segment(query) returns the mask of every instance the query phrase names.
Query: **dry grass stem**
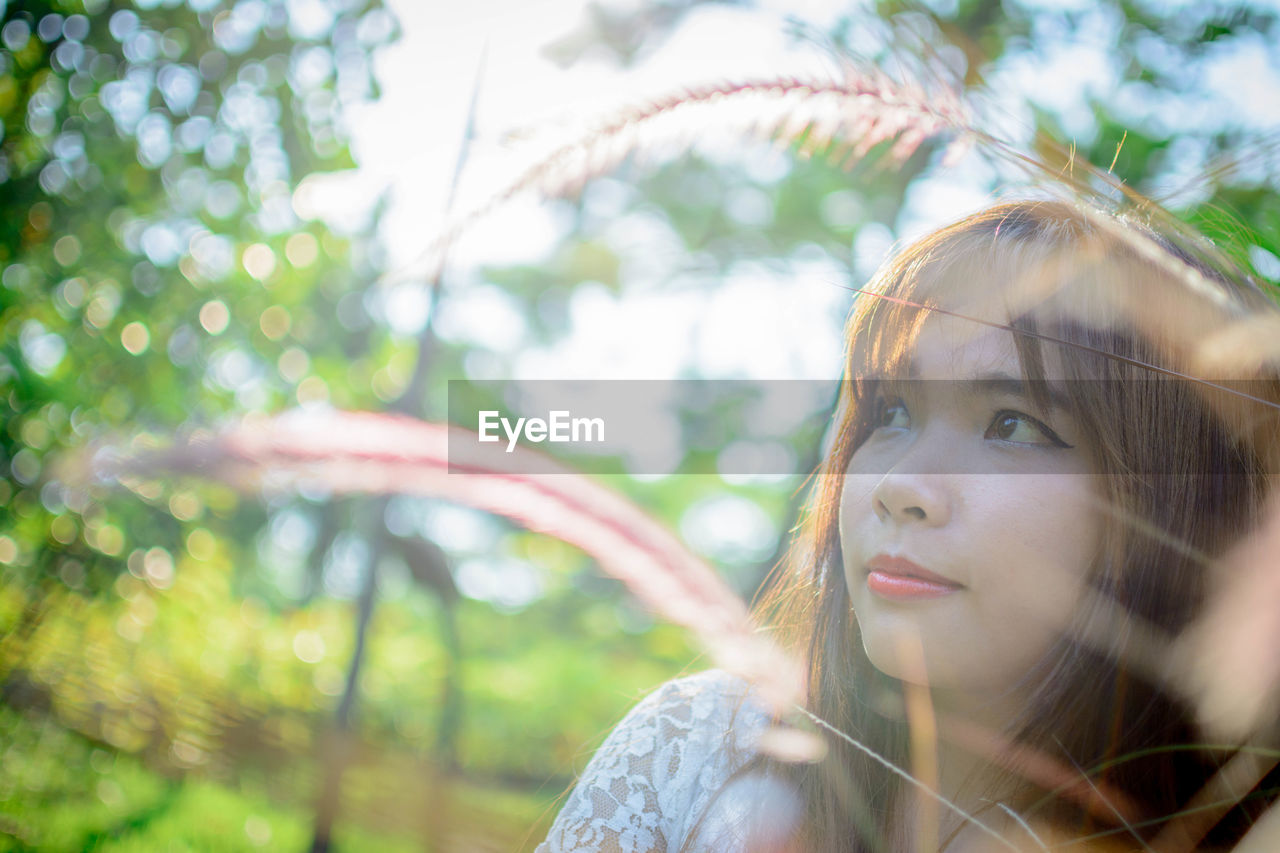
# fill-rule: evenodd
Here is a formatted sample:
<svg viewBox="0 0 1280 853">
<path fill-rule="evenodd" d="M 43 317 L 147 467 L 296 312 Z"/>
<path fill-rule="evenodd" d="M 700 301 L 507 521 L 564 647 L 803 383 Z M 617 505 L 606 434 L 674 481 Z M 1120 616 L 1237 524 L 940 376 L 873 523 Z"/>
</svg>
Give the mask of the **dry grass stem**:
<svg viewBox="0 0 1280 853">
<path fill-rule="evenodd" d="M 1168 823 L 1150 846 L 1158 853 L 1191 853 L 1210 830 L 1254 787 L 1277 765 L 1278 759 L 1258 751 L 1244 750 L 1235 754 L 1191 800 L 1186 811 Z"/>
<path fill-rule="evenodd" d="M 1272 853 L 1280 849 L 1280 802 L 1272 805 L 1250 829 L 1238 845 L 1234 848 L 1233 853 Z"/>
<path fill-rule="evenodd" d="M 1196 702 L 1202 726 L 1214 737 L 1241 743 L 1275 722 L 1276 708 L 1280 706 L 1280 498 L 1273 498 L 1260 529 L 1229 552 L 1214 571 L 1217 589 L 1200 619 L 1182 636 L 1170 657 L 1177 664 L 1171 677 L 1174 685 Z"/>
<path fill-rule="evenodd" d="M 914 80 L 895 81 L 876 69 L 862 70 L 847 65 L 842 75 L 785 77 L 693 87 L 612 113 L 569 140 L 527 146 L 538 149 L 513 170 L 515 177 L 478 203 L 450 218 L 413 268 L 388 275 L 389 279 L 433 278 L 451 244 L 478 221 L 517 196 L 531 192 L 547 198 L 577 194 L 588 180 L 607 174 L 630 156 L 675 156 L 712 137 L 724 137 L 736 142 L 754 139 L 795 147 L 802 156 L 826 156 L 846 167 L 859 160 L 881 143 L 891 143 L 889 159 L 901 163 L 927 139 L 944 134 L 956 135 L 946 159 L 953 162 L 982 135 L 973 127 L 968 107 L 953 88 L 928 87 Z"/>
<path fill-rule="evenodd" d="M 765 703 L 775 709 L 787 708 L 802 694 L 802 670 L 795 660 L 755 627 L 744 603 L 711 567 L 688 551 L 672 533 L 621 495 L 525 447 L 508 454 L 500 446 L 479 444 L 474 433 L 455 426 L 418 421 L 404 416 L 354 412 L 294 413 L 276 417 L 244 419 L 208 441 L 128 456 L 98 473 L 113 476 L 190 472 L 221 479 L 244 489 L 257 485 L 279 491 L 305 482 L 343 493 L 408 494 L 441 498 L 496 514 L 579 547 L 594 558 L 604 571 L 623 581 L 637 598 L 664 618 L 691 630 L 718 665 L 755 683 Z"/>
<path fill-rule="evenodd" d="M 902 636 L 898 646 L 899 661 L 906 675 L 903 682 L 906 715 L 910 739 L 910 752 L 914 774 L 926 789 L 940 789 L 938 738 L 938 726 L 929 684 L 922 641 L 916 633 Z M 940 832 L 940 816 L 937 799 L 926 796 L 916 796 L 915 804 L 914 836 L 916 849 L 922 853 L 928 853 L 937 849 Z"/>
</svg>

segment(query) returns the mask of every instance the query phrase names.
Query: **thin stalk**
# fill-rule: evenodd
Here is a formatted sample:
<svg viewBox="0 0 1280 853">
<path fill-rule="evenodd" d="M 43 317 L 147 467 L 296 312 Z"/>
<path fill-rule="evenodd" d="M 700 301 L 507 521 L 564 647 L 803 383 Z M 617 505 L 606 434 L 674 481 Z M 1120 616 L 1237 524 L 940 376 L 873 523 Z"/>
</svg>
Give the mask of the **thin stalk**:
<svg viewBox="0 0 1280 853">
<path fill-rule="evenodd" d="M 325 775 L 317 808 L 311 853 L 326 853 L 330 850 L 332 827 L 341 806 L 341 780 L 346 768 L 349 764 L 354 745 L 351 733 L 351 721 L 358 690 L 358 682 L 364 658 L 369 626 L 373 615 L 376 586 L 377 562 L 375 554 L 370 552 L 358 600 L 353 652 L 348 668 L 343 694 L 337 707 L 327 749 Z"/>
<path fill-rule="evenodd" d="M 1023 852 L 996 830 L 943 795 L 867 746 L 802 706 L 796 704 L 794 708 L 807 717 L 817 725 L 830 732 L 913 786 L 975 827 L 1015 853 Z"/>
<path fill-rule="evenodd" d="M 326 853 L 330 850 L 332 825 L 340 808 L 342 778 L 350 759 L 352 714 L 358 692 L 358 682 L 375 604 L 381 536 L 370 536 L 371 548 L 358 601 L 354 645 L 343 693 L 334 716 L 332 739 L 325 764 L 325 775 L 317 808 L 311 853 Z M 402 394 L 388 406 L 394 412 L 419 416 L 424 405 L 429 365 L 435 342 L 433 321 L 437 311 L 444 267 L 442 263 L 436 270 L 429 287 L 431 302 L 418 342 L 418 357 L 412 377 Z M 445 711 L 438 736 L 438 753 L 451 756 L 453 736 L 461 716 L 461 693 L 455 677 L 461 667 L 452 659 L 444 690 Z M 453 207 L 461 175 L 475 134 L 475 116 L 483 67 L 488 52 L 485 45 L 477 68 L 466 124 L 452 176 L 446 204 L 446 213 Z M 456 623 L 450 603 L 441 599 L 445 622 L 444 630 L 450 657 L 457 658 L 459 646 Z M 370 525 L 382 531 L 389 498 L 384 497 L 374 503 Z"/>
</svg>

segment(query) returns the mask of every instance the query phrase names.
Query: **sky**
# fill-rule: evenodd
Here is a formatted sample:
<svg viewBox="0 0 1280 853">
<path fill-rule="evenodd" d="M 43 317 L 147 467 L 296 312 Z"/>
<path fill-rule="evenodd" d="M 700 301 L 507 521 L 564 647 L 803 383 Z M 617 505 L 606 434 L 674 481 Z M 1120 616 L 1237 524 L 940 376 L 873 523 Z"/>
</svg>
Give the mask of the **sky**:
<svg viewBox="0 0 1280 853">
<path fill-rule="evenodd" d="M 582 37 L 589 26 L 588 3 L 581 0 L 539 0 L 517 3 L 506 0 L 485 0 L 463 4 L 422 3 L 415 0 L 389 0 L 401 23 L 402 37 L 377 55 L 374 68 L 383 89 L 379 100 L 357 110 L 350 121 L 361 186 L 390 185 L 398 211 L 384 233 L 395 260 L 413 258 L 430 226 L 440 222 L 474 90 L 476 95 L 475 128 L 461 206 L 468 186 L 480 191 L 488 185 L 480 177 L 492 162 L 507 159 L 514 143 L 504 136 L 551 127 L 565 129 L 617 106 L 669 91 L 693 81 L 719 81 L 822 66 L 810 50 L 794 47 L 785 35 L 782 15 L 768 11 L 712 6 L 691 10 L 657 52 L 633 68 L 620 68 L 611 57 L 587 54 L 566 68 L 548 56 L 550 46 L 571 43 Z M 503 247 L 485 260 L 525 257 L 530 251 L 517 235 L 504 228 Z M 733 45 L 729 50 L 707 50 L 710 44 Z M 527 237 L 528 244 L 539 241 L 541 230 Z M 636 4 L 615 2 L 601 5 L 622 8 Z"/>
<path fill-rule="evenodd" d="M 380 99 L 355 111 L 349 121 L 358 171 L 312 181 L 299 192 L 304 204 L 358 227 L 383 191 L 390 204 L 379 229 L 392 275 L 411 270 L 443 217 L 473 93 L 475 133 L 454 210 L 464 209 L 495 186 L 494 176 L 512 173 L 512 133 L 551 128 L 571 135 L 573 127 L 612 108 L 685 85 L 823 68 L 826 61 L 789 41 L 780 12 L 719 7 L 695 8 L 653 54 L 633 68 L 621 69 L 611 57 L 586 55 L 567 68 L 549 57 L 548 44 L 571 44 L 583 36 L 590 17 L 582 0 L 445 4 L 390 0 L 403 29 L 400 39 L 377 55 L 374 68 L 382 86 Z M 658 378 L 677 374 L 688 361 L 698 361 L 714 375 L 828 376 L 839 359 L 837 324 L 849 297 L 830 283 L 840 273 L 818 258 L 798 263 L 798 273 L 825 278 L 806 290 L 748 267 L 735 273 L 714 292 L 620 297 L 586 286 L 573 299 L 574 332 L 550 350 L 524 348 L 514 356 L 520 376 Z M 474 228 L 450 253 L 453 268 L 536 262 L 554 247 L 568 225 L 553 206 L 531 197 L 509 204 Z M 497 287 L 477 283 L 449 295 L 436 322 L 442 333 L 494 346 L 520 347 L 522 320 Z M 391 289 L 385 313 L 409 335 L 427 318 L 419 284 L 415 282 Z M 479 357 L 469 366 L 475 378 L 503 378 Z M 749 351 L 740 346 L 744 332 L 758 342 Z M 732 44 L 733 50 L 708 51 L 708 44 Z M 679 270 L 653 270 L 655 276 L 676 275 Z M 788 301 L 778 323 L 785 290 Z"/>
</svg>

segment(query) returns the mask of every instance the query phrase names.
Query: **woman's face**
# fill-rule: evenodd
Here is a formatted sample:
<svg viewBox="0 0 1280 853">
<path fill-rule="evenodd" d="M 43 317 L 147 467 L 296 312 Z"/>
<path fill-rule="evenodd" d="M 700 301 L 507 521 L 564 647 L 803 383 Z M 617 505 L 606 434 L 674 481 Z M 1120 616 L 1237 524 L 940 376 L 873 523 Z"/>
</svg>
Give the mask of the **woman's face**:
<svg viewBox="0 0 1280 853">
<path fill-rule="evenodd" d="M 1066 406 L 1040 412 L 1022 388 L 1021 369 L 1010 333 L 935 314 L 921 328 L 908 381 L 881 384 L 878 408 L 872 414 L 874 431 L 852 456 L 843 485 L 839 523 L 845 575 L 865 649 L 874 666 L 891 676 L 977 697 L 993 697 L 1011 687 L 1055 643 L 1080 603 L 1102 528 L 1085 439 Z M 1046 379 L 1050 394 L 1063 392 L 1062 371 L 1046 347 Z"/>
</svg>

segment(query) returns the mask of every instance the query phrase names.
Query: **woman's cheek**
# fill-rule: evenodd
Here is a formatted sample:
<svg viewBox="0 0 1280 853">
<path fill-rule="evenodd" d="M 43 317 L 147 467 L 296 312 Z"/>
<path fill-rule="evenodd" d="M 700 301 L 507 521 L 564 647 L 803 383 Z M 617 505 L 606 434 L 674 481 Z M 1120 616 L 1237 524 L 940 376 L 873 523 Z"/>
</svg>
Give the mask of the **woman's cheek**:
<svg viewBox="0 0 1280 853">
<path fill-rule="evenodd" d="M 871 508 L 871 497 L 882 477 L 878 475 L 852 473 L 845 475 L 842 487 L 841 505 L 842 511 L 853 511 L 863 508 Z"/>
<path fill-rule="evenodd" d="M 1079 494 L 1073 477 L 1027 478 L 1020 488 L 1006 495 L 1017 499 L 983 503 L 986 509 L 975 512 L 991 520 L 985 525 L 986 553 L 991 557 L 983 590 L 987 612 L 996 630 L 1006 634 L 1006 641 L 1018 641 L 1018 634 L 1028 640 L 1058 633 L 1069 624 L 1082 600 L 1093 554 L 1100 532 L 1100 524 L 1087 495 Z"/>
</svg>

